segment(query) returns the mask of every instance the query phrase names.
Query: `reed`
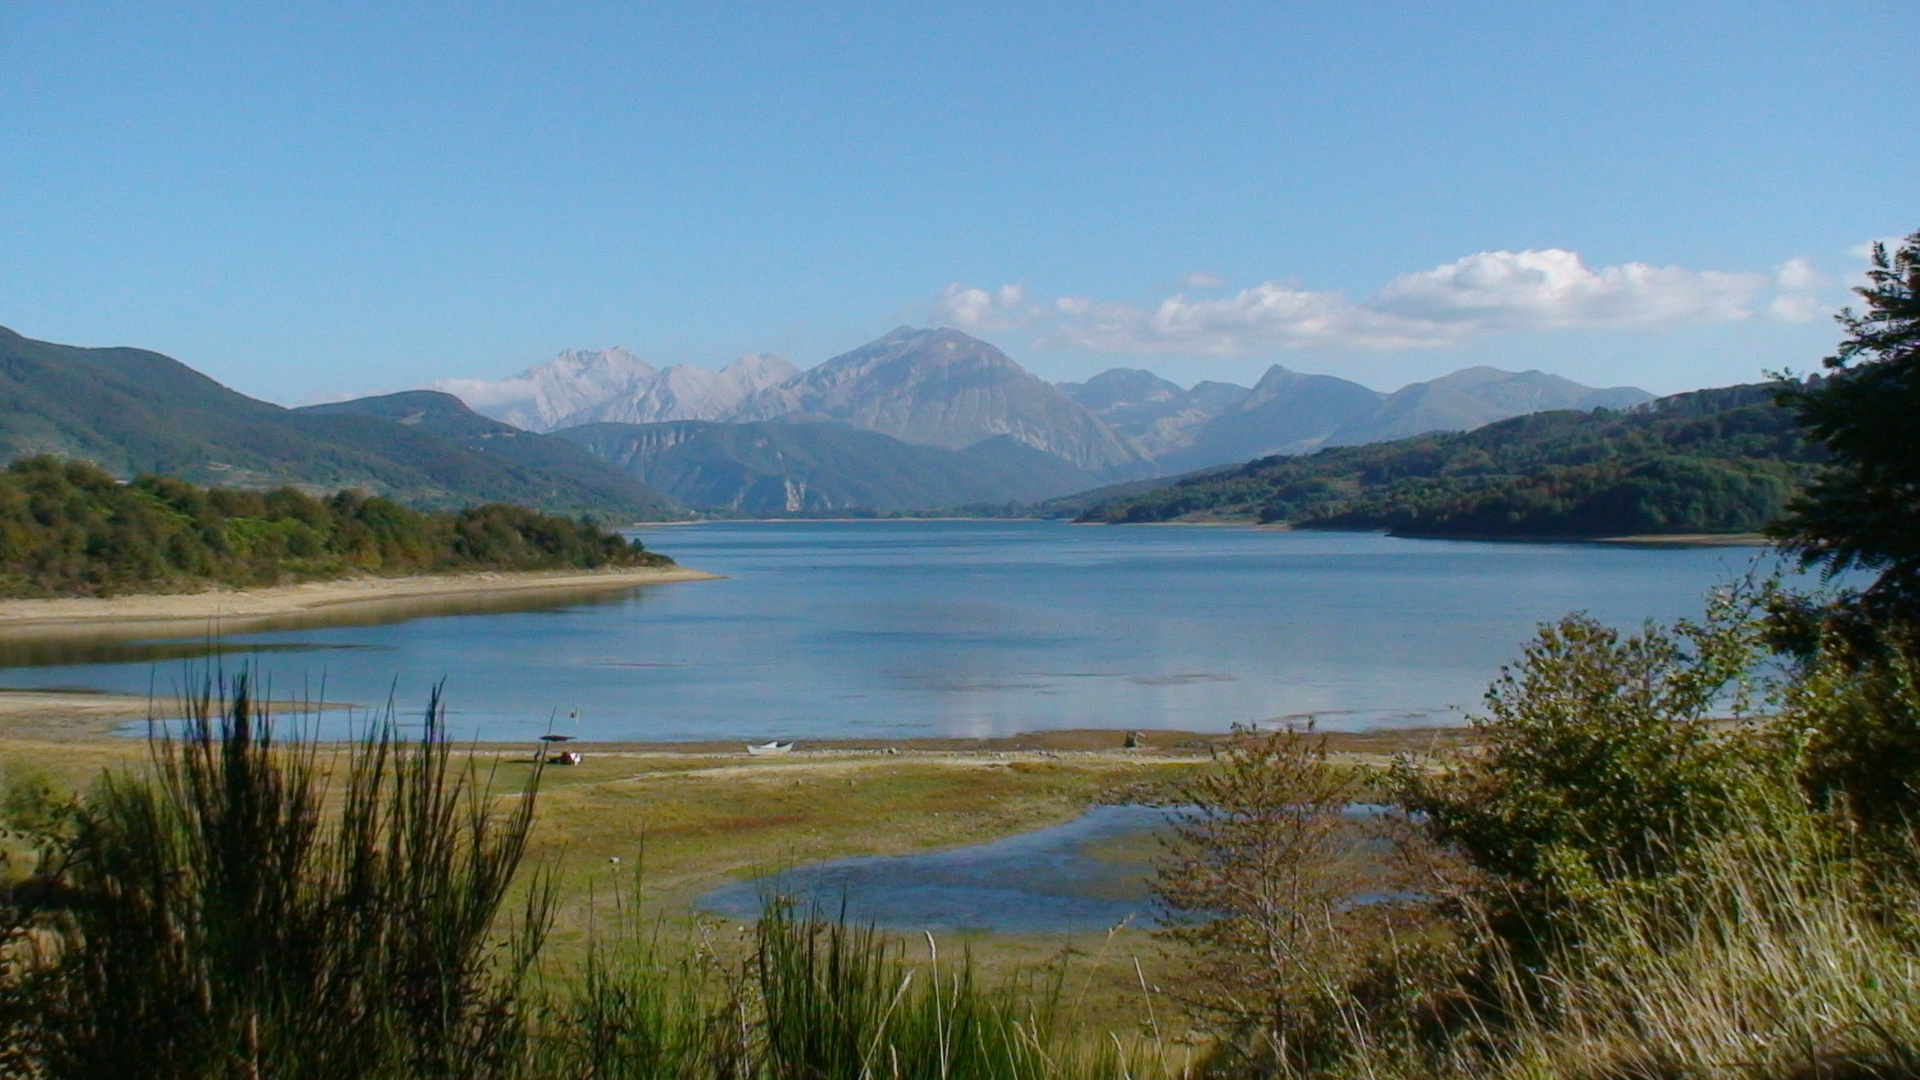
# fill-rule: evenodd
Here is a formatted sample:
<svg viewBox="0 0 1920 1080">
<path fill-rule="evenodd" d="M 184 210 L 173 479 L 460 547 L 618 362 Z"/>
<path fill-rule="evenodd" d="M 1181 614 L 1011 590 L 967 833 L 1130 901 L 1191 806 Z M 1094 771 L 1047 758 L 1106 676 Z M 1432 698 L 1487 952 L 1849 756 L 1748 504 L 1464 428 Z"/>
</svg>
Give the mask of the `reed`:
<svg viewBox="0 0 1920 1080">
<path fill-rule="evenodd" d="M 12 995 L 29 1003 L 9 1039 L 33 1075 L 84 1080 L 137 1074 L 157 1078 L 491 1077 L 512 1075 L 523 1055 L 521 988 L 544 931 L 549 890 L 536 880 L 518 918 L 501 919 L 503 903 L 522 861 L 534 809 L 533 786 L 501 813 L 471 759 L 456 767 L 444 736 L 444 713 L 437 691 L 428 704 L 418 739 L 403 740 L 391 707 L 358 742 L 325 755 L 312 740 L 283 741 L 244 673 L 227 683 L 210 679 L 189 705 L 182 735 L 154 737 L 149 771 L 109 773 L 79 805 L 76 829 L 54 878 L 41 883 Z"/>
<path fill-rule="evenodd" d="M 755 928 L 750 956 L 733 968 L 705 955 L 663 959 L 657 941 L 598 940 L 578 976 L 561 984 L 558 1003 L 548 1008 L 537 1074 L 637 1080 L 747 1077 L 790 1080 L 1068 1080 L 1166 1075 L 1155 1047 L 1100 1034 L 1090 1040 L 1056 1022 L 1057 982 L 1050 991 L 1012 985 L 987 989 L 977 981 L 969 959 L 943 960 L 929 935 L 930 957 L 919 963 L 908 956 L 905 943 L 837 916 L 783 902 L 771 904 Z"/>
<path fill-rule="evenodd" d="M 1712 841 L 1680 895 L 1650 899 L 1623 896 L 1602 901 L 1586 919 L 1587 949 L 1547 977 L 1553 1004 L 1516 1032 L 1504 1074 L 1512 1078 L 1683 1077 L 1700 1079 L 1920 1076 L 1920 942 L 1914 934 L 1915 895 L 1902 884 L 1861 870 L 1844 833 L 1814 815 L 1798 814 Z M 1908 845 L 1908 867 L 1920 850 Z"/>
</svg>

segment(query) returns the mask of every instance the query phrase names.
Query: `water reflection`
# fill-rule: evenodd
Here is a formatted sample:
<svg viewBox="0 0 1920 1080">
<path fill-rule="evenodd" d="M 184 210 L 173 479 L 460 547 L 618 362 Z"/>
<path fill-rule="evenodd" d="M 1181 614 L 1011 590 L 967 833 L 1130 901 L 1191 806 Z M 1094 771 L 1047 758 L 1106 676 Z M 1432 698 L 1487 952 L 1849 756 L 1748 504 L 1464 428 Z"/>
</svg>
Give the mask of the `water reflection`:
<svg viewBox="0 0 1920 1080">
<path fill-rule="evenodd" d="M 382 652 L 382 646 L 360 643 L 265 642 L 212 638 L 189 640 L 133 641 L 111 638 L 56 638 L 29 640 L 0 640 L 0 669 L 91 664 L 146 664 L 216 657 L 242 658 L 250 655 L 342 651 Z"/>
</svg>

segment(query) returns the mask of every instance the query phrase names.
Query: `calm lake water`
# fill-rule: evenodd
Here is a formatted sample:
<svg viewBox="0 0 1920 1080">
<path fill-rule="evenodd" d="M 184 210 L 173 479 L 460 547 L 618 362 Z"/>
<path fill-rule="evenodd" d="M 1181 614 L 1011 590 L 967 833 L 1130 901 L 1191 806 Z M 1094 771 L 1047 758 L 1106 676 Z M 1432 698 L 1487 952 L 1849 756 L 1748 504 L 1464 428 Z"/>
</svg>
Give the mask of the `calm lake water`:
<svg viewBox="0 0 1920 1080">
<path fill-rule="evenodd" d="M 1760 554 L 1754 549 L 1505 544 L 1402 540 L 1371 534 L 1299 533 L 1223 527 L 1087 527 L 1048 522 L 929 522 L 710 523 L 642 531 L 650 546 L 729 580 L 653 586 L 627 595 L 520 610 L 236 635 L 221 642 L 224 666 L 253 662 L 282 697 L 325 690 L 327 700 L 417 708 L 434 682 L 445 679 L 455 734 L 505 740 L 532 738 L 557 714 L 560 729 L 585 738 L 666 740 L 997 735 L 1056 728 L 1225 730 L 1230 724 L 1316 720 L 1327 729 L 1456 723 L 1540 622 L 1582 608 L 1620 626 L 1698 613 L 1703 591 L 1746 573 Z M 0 686 L 81 687 L 165 695 L 184 682 L 203 641 L 43 646 L 0 652 Z"/>
</svg>

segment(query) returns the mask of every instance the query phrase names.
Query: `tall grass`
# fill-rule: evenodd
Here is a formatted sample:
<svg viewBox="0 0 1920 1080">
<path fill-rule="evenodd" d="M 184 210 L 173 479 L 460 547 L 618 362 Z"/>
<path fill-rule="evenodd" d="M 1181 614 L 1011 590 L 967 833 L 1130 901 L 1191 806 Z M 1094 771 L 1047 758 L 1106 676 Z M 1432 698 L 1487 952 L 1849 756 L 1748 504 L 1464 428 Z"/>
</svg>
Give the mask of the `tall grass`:
<svg viewBox="0 0 1920 1080">
<path fill-rule="evenodd" d="M 155 738 L 148 772 L 109 773 L 78 807 L 77 826 L 55 880 L 43 882 L 27 956 L 15 973 L 14 997 L 31 1004 L 10 1036 L 18 1057 L 37 1075 L 61 1078 L 239 1078 L 494 1077 L 513 1073 L 526 1035 L 520 991 L 544 931 L 547 891 L 536 881 L 521 917 L 501 923 L 499 913 L 522 860 L 534 809 L 533 789 L 501 813 L 470 758 L 456 767 L 444 737 L 444 716 L 437 692 L 429 703 L 418 740 L 402 740 L 391 709 L 362 740 L 335 752 L 298 739 L 283 743 L 244 674 L 191 700 L 183 735 Z"/>
<path fill-rule="evenodd" d="M 987 989 L 977 982 L 969 959 L 941 960 L 932 942 L 924 964 L 909 958 L 904 943 L 843 919 L 777 902 L 757 921 L 751 953 L 737 969 L 699 956 L 664 961 L 657 946 L 597 942 L 580 976 L 562 988 L 545 1026 L 538 1075 L 646 1080 L 753 1077 L 774 1080 L 1067 1080 L 1167 1075 L 1156 1048 L 1097 1033 L 1093 1039 L 1056 1020 L 1058 992 L 1011 985 Z"/>
<path fill-rule="evenodd" d="M 1545 980 L 1553 990 L 1552 1005 L 1517 1032 L 1505 1074 L 1513 1078 L 1676 1077 L 1750 1080 L 1754 1077 L 1903 1077 L 1920 1075 L 1920 940 L 1914 932 L 1915 896 L 1906 886 L 1863 871 L 1847 849 L 1846 835 L 1818 817 L 1800 813 L 1763 823 L 1712 842 L 1678 897 L 1604 899 L 1585 920 L 1586 949 Z M 1908 866 L 1920 851 L 1909 845 Z"/>
<path fill-rule="evenodd" d="M 1428 992 L 1453 1001 L 1454 1020 L 1438 1038 L 1411 1012 L 1371 1012 L 1354 996 L 1340 1008 L 1347 1052 L 1324 1068 L 1303 1073 L 1276 1062 L 1261 1075 L 1354 1077 L 1369 1080 L 1791 1080 L 1920 1077 L 1920 900 L 1909 885 L 1883 876 L 1855 855 L 1848 830 L 1820 814 L 1777 808 L 1700 847 L 1683 876 L 1658 890 L 1622 888 L 1595 897 L 1563 928 L 1568 942 L 1548 962 L 1522 961 L 1490 929 L 1466 927 L 1464 942 L 1482 962 L 1450 972 L 1405 972 Z M 1920 866 L 1920 846 L 1908 845 L 1906 863 Z"/>
</svg>

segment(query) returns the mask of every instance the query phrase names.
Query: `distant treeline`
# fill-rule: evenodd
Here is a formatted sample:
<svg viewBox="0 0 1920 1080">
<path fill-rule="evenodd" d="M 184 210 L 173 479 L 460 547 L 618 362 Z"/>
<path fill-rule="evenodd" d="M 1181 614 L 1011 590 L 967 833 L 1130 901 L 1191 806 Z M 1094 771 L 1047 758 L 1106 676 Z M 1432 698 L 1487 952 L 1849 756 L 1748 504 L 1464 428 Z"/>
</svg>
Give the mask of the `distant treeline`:
<svg viewBox="0 0 1920 1080">
<path fill-rule="evenodd" d="M 499 503 L 446 512 L 423 513 L 352 490 L 320 499 L 288 486 L 268 492 L 202 487 L 164 476 L 144 475 L 123 483 L 92 464 L 42 456 L 15 461 L 0 473 L 0 595 L 21 597 L 185 590 L 216 584 L 248 586 L 358 574 L 399 575 L 447 571 L 567 569 L 670 564 L 669 560 L 592 523 Z"/>
<path fill-rule="evenodd" d="M 1441 433 L 1364 446 L 1334 448 L 1303 456 L 1270 457 L 1092 508 L 1079 520 L 1111 523 L 1167 521 L 1187 517 L 1237 517 L 1304 528 L 1384 529 L 1403 536 L 1587 536 L 1755 532 L 1778 515 L 1818 469 L 1824 453 L 1804 439 L 1791 413 L 1774 403 L 1775 387 L 1755 385 L 1677 395 L 1633 410 L 1557 411 L 1522 416 L 1464 433 Z"/>
</svg>

